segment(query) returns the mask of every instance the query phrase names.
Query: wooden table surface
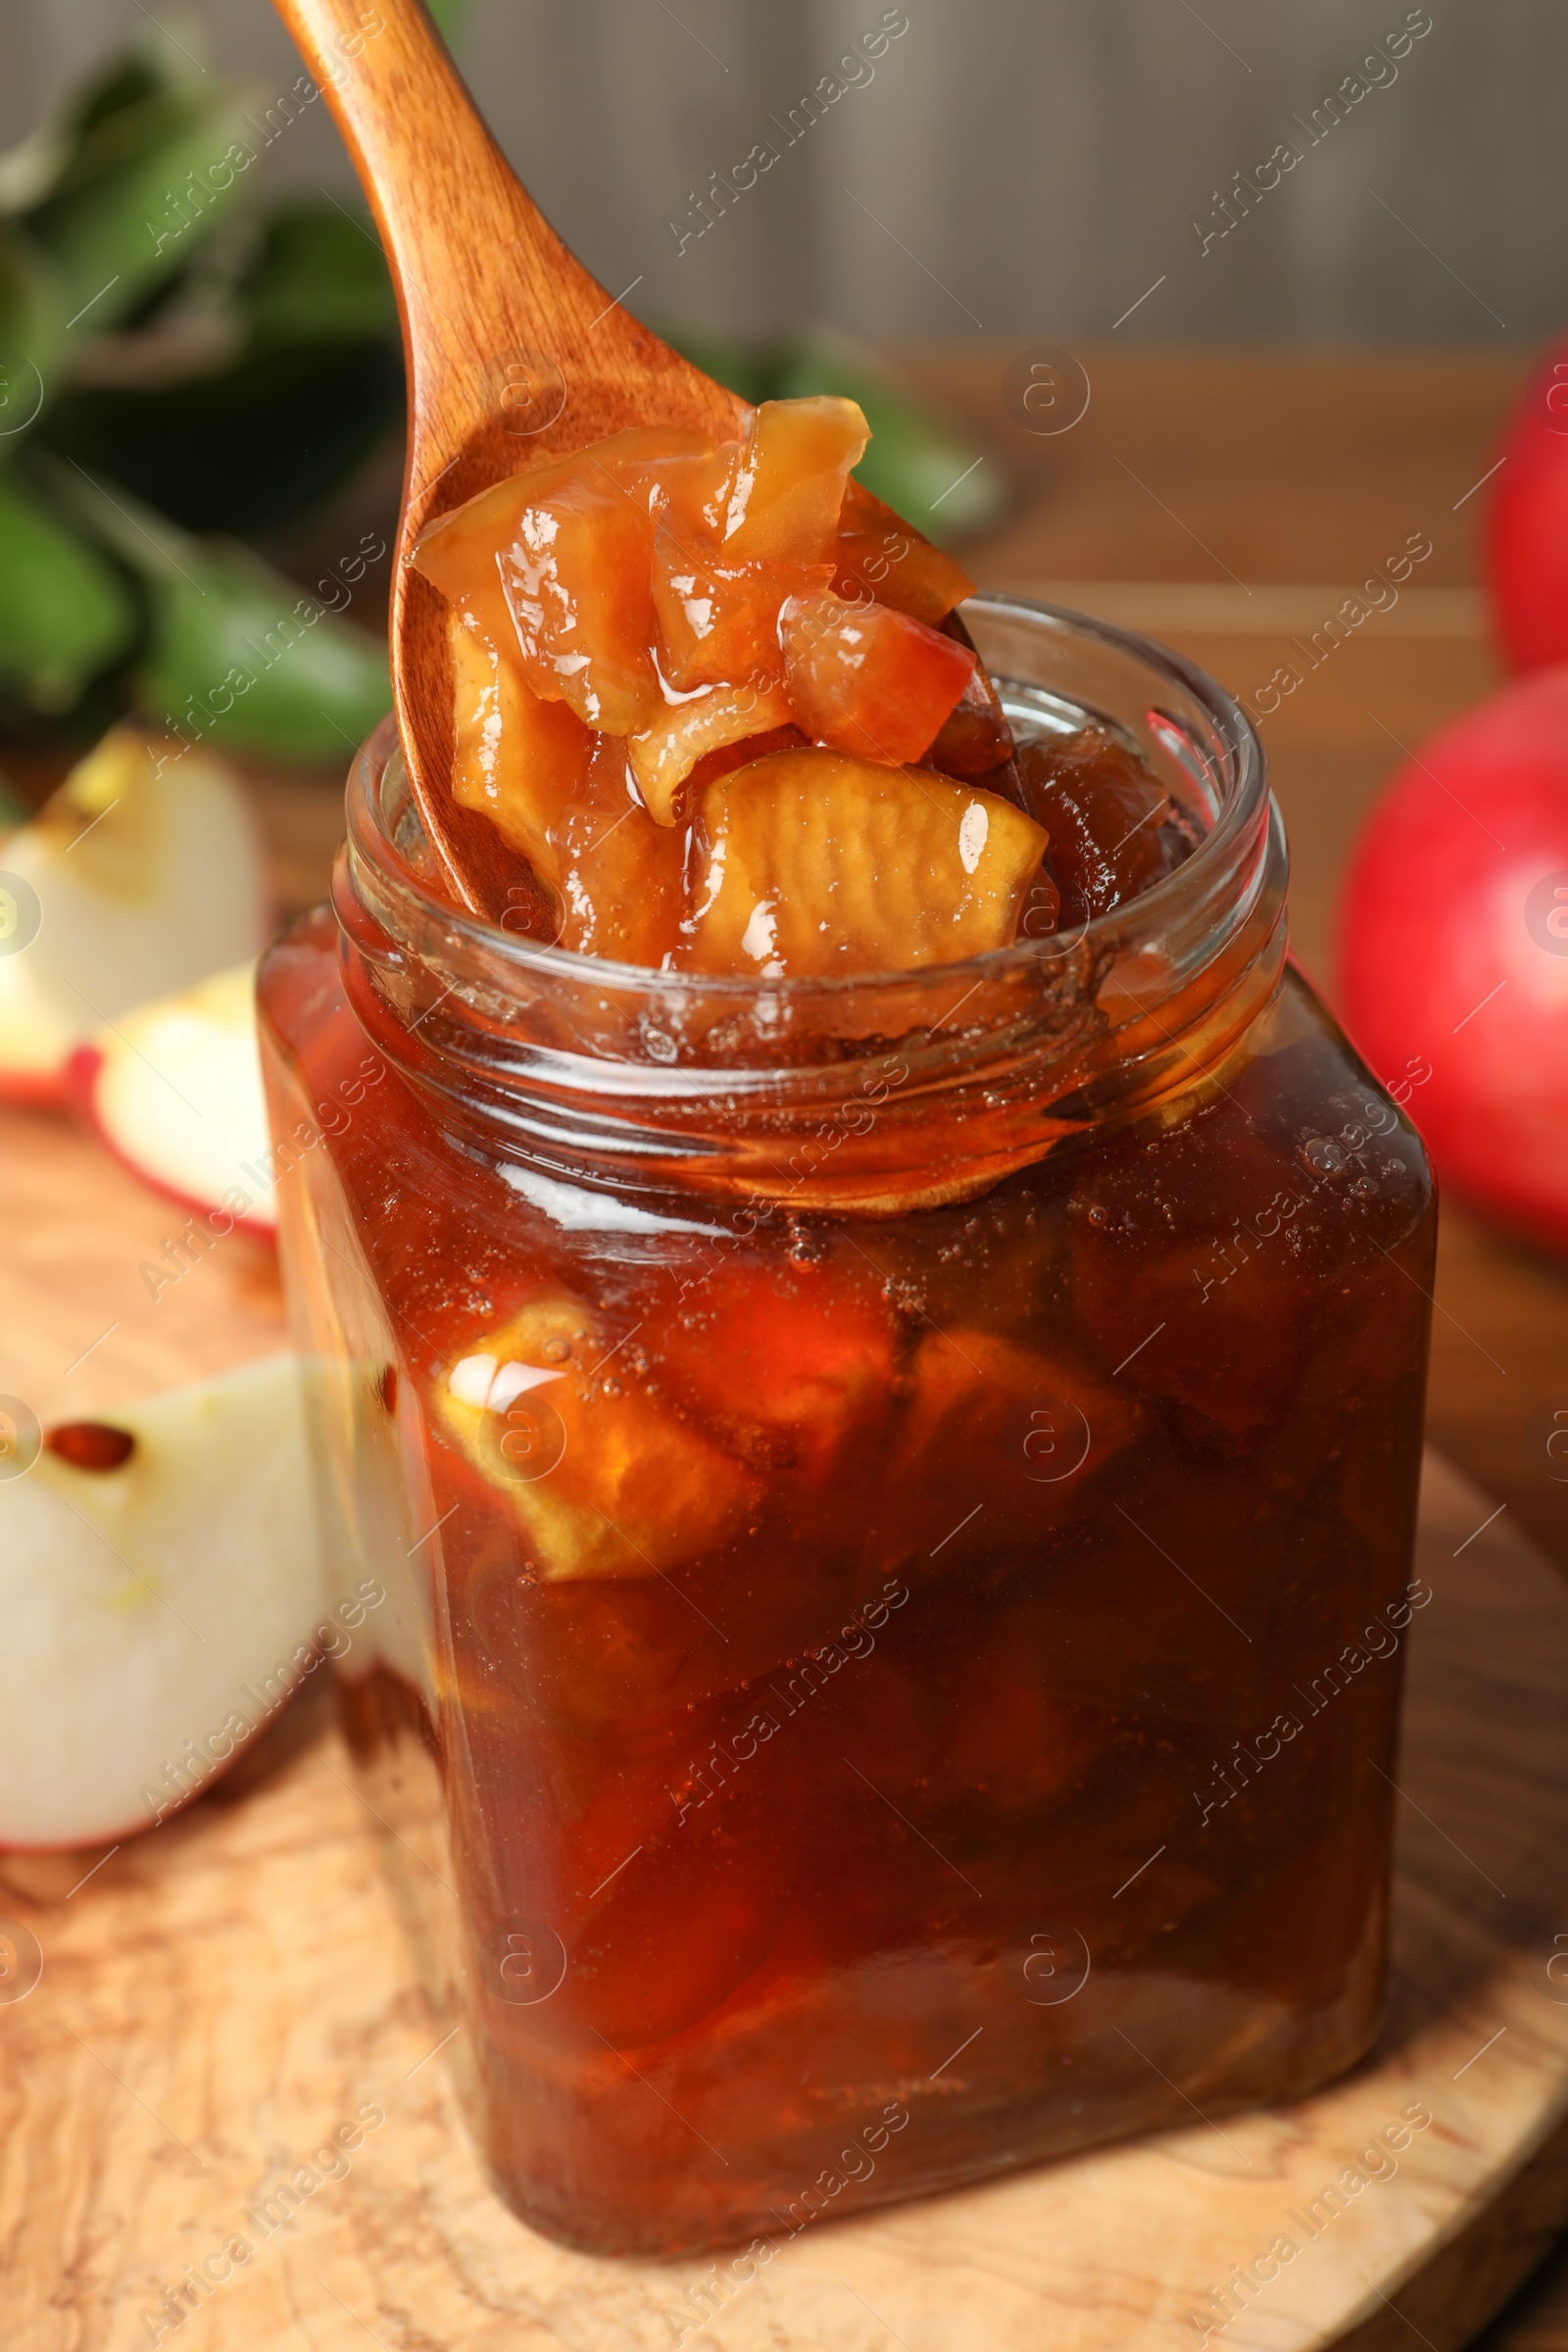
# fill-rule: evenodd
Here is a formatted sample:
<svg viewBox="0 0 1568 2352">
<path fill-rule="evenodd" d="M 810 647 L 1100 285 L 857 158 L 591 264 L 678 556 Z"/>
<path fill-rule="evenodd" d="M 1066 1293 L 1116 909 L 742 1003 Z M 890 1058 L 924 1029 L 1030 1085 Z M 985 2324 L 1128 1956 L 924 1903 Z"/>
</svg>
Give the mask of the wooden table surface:
<svg viewBox="0 0 1568 2352">
<path fill-rule="evenodd" d="M 1485 694 L 1498 679 L 1477 583 L 1477 530 L 1498 431 L 1523 375 L 1527 355 L 1422 353 L 1376 356 L 1079 350 L 1093 395 L 1080 423 L 1056 437 L 1032 435 L 1005 385 L 1010 349 L 904 351 L 908 371 L 967 419 L 1018 491 L 1004 522 L 963 557 L 981 582 L 1042 593 L 1142 628 L 1180 648 L 1249 699 L 1338 601 L 1416 532 L 1434 549 L 1393 611 L 1370 619 L 1262 726 L 1293 848 L 1293 936 L 1298 956 L 1333 998 L 1332 920 L 1337 878 L 1360 819 L 1406 746 Z M 1451 1203 L 1445 1207 L 1437 1293 L 1429 1432 L 1442 1450 L 1497 1498 L 1560 1567 L 1568 1570 L 1568 1487 L 1545 1450 L 1555 1411 L 1568 1408 L 1568 1268 L 1499 1239 Z M 285 902 L 299 906 L 318 896 L 338 825 L 335 782 L 255 780 Z M 1485 2352 L 1568 2352 L 1568 2240 L 1484 2338 Z"/>
<path fill-rule="evenodd" d="M 801 2231 L 781 2211 L 766 2264 L 595 2259 L 518 2228 L 489 2188 L 459 2116 L 454 2082 L 470 2045 L 420 1991 L 386 1863 L 447 1875 L 433 1774 L 399 1803 L 397 1830 L 367 1805 L 319 1676 L 201 1803 L 110 1850 L 0 1859 L 0 1934 L 38 1970 L 24 1998 L 0 2006 L 0 2243 L 6 2250 L 7 2352 L 125 2352 L 151 2341 L 208 2352 L 1192 2352 L 1203 2325 L 1228 2352 L 1453 2352 L 1538 2260 L 1568 2206 L 1568 2008 L 1549 1979 L 1552 1926 L 1568 1905 L 1568 1595 L 1556 1571 L 1501 1518 L 1474 1537 L 1490 1502 L 1435 1455 L 1425 1477 L 1415 1569 L 1428 1597 L 1411 1620 L 1395 1858 L 1390 2016 L 1369 2059 L 1315 2095 L 1217 2120 L 1207 2100 L 1163 2132 Z M 110 1246 L 44 1300 L 16 1296 L 11 1263 L 0 1258 L 0 1306 L 38 1365 L 62 1359 L 74 1303 L 98 1309 L 103 1276 L 146 1229 L 147 1198 L 81 1143 L 56 1160 L 53 1216 L 62 1240 L 93 1219 Z M 246 1271 L 215 1252 L 183 1309 L 185 1347 L 223 1341 Z M 1160 1980 L 1079 1981 L 1082 2033 L 1138 2013 Z M 951 2077 L 907 2087 L 914 2147 Z M 1258 2298 L 1218 2329 L 1241 2265 Z M 664 2094 L 647 2075 L 624 2095 L 648 2106 Z M 10 1165 L 0 1158 L 0 1204 L 13 1211 Z M 1004 2004 L 990 2026 L 1016 2034 Z"/>
</svg>

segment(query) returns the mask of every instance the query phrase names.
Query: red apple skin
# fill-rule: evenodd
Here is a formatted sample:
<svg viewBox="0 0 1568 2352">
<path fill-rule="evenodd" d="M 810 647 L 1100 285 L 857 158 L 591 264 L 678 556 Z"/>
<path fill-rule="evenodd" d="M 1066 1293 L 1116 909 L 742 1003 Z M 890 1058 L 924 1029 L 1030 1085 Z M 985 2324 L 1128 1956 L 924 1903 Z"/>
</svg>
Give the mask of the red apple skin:
<svg viewBox="0 0 1568 2352">
<path fill-rule="evenodd" d="M 1501 466 L 1490 484 L 1485 535 L 1485 561 L 1497 641 L 1508 667 L 1520 673 L 1568 661 L 1568 341 L 1552 347 L 1536 366 L 1501 444 Z"/>
<path fill-rule="evenodd" d="M 96 1104 L 96 1080 L 105 1056 L 97 1046 L 87 1045 L 76 1048 L 66 1064 L 59 1101 L 65 1106 L 74 1107 L 94 1138 L 119 1164 L 128 1170 L 142 1185 L 188 1211 L 205 1218 L 217 1213 L 230 1218 L 226 1231 L 240 1232 L 275 1246 L 277 1237 L 275 1223 L 270 1219 L 241 1216 L 221 1208 L 221 1203 L 184 1192 L 152 1173 L 127 1154 L 98 1115 Z"/>
<path fill-rule="evenodd" d="M 1341 1014 L 1355 1044 L 1421 1129 L 1442 1180 L 1502 1225 L 1557 1251 L 1568 1252 L 1568 663 L 1517 681 L 1434 736 L 1395 776 L 1360 836 L 1340 901 Z"/>
<path fill-rule="evenodd" d="M 0 1068 L 0 1107 L 56 1110 L 68 1108 L 70 1100 L 63 1072 L 13 1072 Z"/>
</svg>

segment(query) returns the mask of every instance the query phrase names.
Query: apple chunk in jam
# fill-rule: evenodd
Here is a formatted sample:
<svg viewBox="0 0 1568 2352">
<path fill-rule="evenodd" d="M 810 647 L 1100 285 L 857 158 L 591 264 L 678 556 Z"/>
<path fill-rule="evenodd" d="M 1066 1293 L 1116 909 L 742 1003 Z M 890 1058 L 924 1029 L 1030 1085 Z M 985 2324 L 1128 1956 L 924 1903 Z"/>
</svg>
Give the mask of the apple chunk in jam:
<svg viewBox="0 0 1568 2352">
<path fill-rule="evenodd" d="M 749 971 L 770 978 L 814 971 L 909 968 L 961 958 L 1011 938 L 1041 858 L 1042 829 L 1009 803 L 988 792 L 914 768 L 873 764 L 845 755 L 810 750 L 778 752 L 706 788 L 694 823 L 689 867 L 696 884 L 686 963 L 710 972 Z"/>
<path fill-rule="evenodd" d="M 720 443 L 696 432 L 638 427 L 497 484 L 426 528 L 413 560 L 447 601 L 454 704 L 453 797 L 490 819 L 532 872 L 537 924 L 564 946 L 643 965 L 766 976 L 899 969 L 965 957 L 1052 928 L 1060 903 L 1078 912 L 1086 867 L 1100 880 L 1115 866 L 1128 808 L 1150 810 L 1131 861 L 1134 888 L 1147 886 L 1193 846 L 1140 754 L 1119 738 L 1097 750 L 1094 808 L 1077 790 L 1059 796 L 1064 872 L 1056 874 L 1051 777 L 1059 762 L 1078 775 L 1071 744 L 1033 744 L 1024 769 L 1000 701 L 956 612 L 973 583 L 853 479 L 869 435 L 855 402 L 822 396 L 760 404 L 745 438 Z"/>
</svg>

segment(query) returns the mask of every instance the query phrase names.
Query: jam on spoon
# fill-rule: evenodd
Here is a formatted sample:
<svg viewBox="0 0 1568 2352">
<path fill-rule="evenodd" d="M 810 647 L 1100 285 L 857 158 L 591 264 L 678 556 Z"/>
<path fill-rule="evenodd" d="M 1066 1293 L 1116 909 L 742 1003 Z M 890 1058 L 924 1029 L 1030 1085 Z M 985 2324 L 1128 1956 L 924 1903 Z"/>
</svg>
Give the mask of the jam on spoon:
<svg viewBox="0 0 1568 2352">
<path fill-rule="evenodd" d="M 908 968 L 960 958 L 1105 911 L 1180 862 L 1194 840 L 1138 752 L 1105 727 L 1020 748 L 956 609 L 973 587 L 964 572 L 854 481 L 869 433 L 854 401 L 820 396 L 762 403 L 742 439 L 667 427 L 632 428 L 501 481 L 426 527 L 413 561 L 445 598 L 455 705 L 452 791 L 460 805 L 487 815 L 538 883 L 538 924 L 564 947 L 647 965 L 766 977 Z"/>
</svg>

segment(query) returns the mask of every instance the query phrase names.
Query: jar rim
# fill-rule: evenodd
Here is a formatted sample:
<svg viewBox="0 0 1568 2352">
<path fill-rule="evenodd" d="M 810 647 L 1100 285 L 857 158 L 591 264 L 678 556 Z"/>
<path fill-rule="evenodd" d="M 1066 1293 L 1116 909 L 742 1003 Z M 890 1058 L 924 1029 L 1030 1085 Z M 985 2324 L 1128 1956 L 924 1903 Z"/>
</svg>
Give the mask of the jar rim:
<svg viewBox="0 0 1568 2352">
<path fill-rule="evenodd" d="M 1227 689 L 1176 651 L 1104 619 L 1011 592 L 982 589 L 959 608 L 969 623 L 1014 615 L 1102 646 L 1181 686 L 1204 712 L 1226 763 L 1220 807 L 1192 856 L 1137 897 L 1070 931 L 1019 940 L 960 960 L 885 970 L 788 975 L 722 974 L 630 963 L 539 942 L 460 906 L 422 875 L 396 839 L 383 803 L 383 787 L 400 748 L 395 715 L 383 719 L 356 754 L 345 796 L 351 851 L 446 932 L 448 946 L 465 945 L 530 980 L 610 986 L 622 1002 L 641 991 L 666 1007 L 683 1000 L 751 1004 L 763 998 L 780 1007 L 817 1005 L 913 982 L 983 983 L 1049 968 L 1070 951 L 1110 956 L 1208 906 L 1215 883 L 1270 814 L 1266 753 L 1250 718 Z M 427 839 L 411 790 L 407 809 L 419 835 Z"/>
</svg>

